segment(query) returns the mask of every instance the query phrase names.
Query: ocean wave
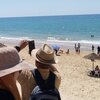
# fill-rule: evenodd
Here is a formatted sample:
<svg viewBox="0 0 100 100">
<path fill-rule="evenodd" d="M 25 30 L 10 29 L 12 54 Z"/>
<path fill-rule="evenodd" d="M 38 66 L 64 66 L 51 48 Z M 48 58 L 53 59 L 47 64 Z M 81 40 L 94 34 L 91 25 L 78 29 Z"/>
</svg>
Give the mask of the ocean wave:
<svg viewBox="0 0 100 100">
<path fill-rule="evenodd" d="M 94 40 L 70 40 L 67 38 L 66 38 L 62 40 L 57 38 L 51 37 L 50 36 L 47 40 L 48 42 L 52 42 L 65 43 L 76 43 L 89 44 L 95 44 L 99 45 L 100 43 L 100 41 Z"/>
<path fill-rule="evenodd" d="M 49 44 L 56 43 L 61 45 L 65 45 L 78 43 L 85 44 L 90 45 L 88 44 L 100 45 L 100 41 L 93 40 L 95 41 L 89 40 L 69 40 L 68 38 L 60 39 L 62 38 L 49 37 L 46 39 L 37 39 L 26 37 L 0 37 L 0 41 L 3 41 L 5 43 L 15 43 L 13 44 L 17 43 L 22 40 L 33 40 L 33 39 L 38 43 L 51 43 Z"/>
<path fill-rule="evenodd" d="M 4 39 L 13 40 L 18 40 L 29 39 L 29 37 L 0 37 L 0 39 Z"/>
<path fill-rule="evenodd" d="M 95 44 L 100 45 L 100 41 L 93 40 L 95 41 L 89 40 L 80 40 L 80 43 L 91 44 Z"/>
<path fill-rule="evenodd" d="M 9 44 L 14 45 L 12 44 L 16 45 L 14 44 L 19 44 L 19 41 L 24 40 L 30 40 L 30 38 L 28 37 L 0 37 L 0 42 L 5 44 Z"/>
</svg>

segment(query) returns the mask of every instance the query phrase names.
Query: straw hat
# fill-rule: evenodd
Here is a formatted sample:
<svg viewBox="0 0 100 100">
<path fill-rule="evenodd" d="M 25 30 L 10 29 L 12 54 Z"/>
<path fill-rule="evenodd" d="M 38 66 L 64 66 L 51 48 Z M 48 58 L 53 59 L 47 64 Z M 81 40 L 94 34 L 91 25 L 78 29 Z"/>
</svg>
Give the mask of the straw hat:
<svg viewBox="0 0 100 100">
<path fill-rule="evenodd" d="M 27 63 L 27 62 L 24 61 L 20 59 L 19 55 L 16 49 L 11 47 L 7 47 L 3 46 L 5 47 L 0 48 L 0 77 L 2 77 L 11 73 L 22 70 L 22 69 L 31 68 L 32 68 L 32 65 Z"/>
<path fill-rule="evenodd" d="M 36 58 L 34 59 L 44 64 L 55 64 L 56 62 L 55 58 L 54 51 L 49 45 L 45 44 L 39 49 L 36 49 L 32 50 L 32 56 Z"/>
</svg>

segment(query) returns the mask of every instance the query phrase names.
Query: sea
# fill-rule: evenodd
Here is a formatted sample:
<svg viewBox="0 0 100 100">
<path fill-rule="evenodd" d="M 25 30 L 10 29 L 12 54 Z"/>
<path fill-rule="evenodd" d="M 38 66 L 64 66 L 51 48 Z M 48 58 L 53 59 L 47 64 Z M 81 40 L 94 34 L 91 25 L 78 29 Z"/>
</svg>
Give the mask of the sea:
<svg viewBox="0 0 100 100">
<path fill-rule="evenodd" d="M 32 40 L 34 39 L 36 42 L 37 43 L 48 43 L 52 44 L 53 43 L 61 45 L 63 47 L 67 47 L 65 48 L 72 47 L 73 47 L 75 43 L 81 43 L 83 47 L 81 47 L 86 49 L 89 45 L 91 48 L 91 45 L 96 45 L 96 46 L 100 45 L 100 15 L 98 14 L 92 14 L 90 15 L 68 15 L 50 16 L 42 16 L 24 17 L 16 17 L 0 18 L 0 41 L 6 43 L 14 43 L 18 42 L 18 41 L 23 39 Z"/>
</svg>

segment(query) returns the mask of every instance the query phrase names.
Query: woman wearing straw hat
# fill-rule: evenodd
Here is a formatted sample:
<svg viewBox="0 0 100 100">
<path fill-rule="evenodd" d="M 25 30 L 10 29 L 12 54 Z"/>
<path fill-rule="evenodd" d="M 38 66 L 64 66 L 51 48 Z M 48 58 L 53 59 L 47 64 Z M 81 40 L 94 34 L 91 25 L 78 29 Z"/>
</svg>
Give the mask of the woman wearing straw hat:
<svg viewBox="0 0 100 100">
<path fill-rule="evenodd" d="M 26 62 L 20 59 L 19 55 L 18 54 L 18 53 L 15 48 L 8 47 L 6 46 L 2 46 L 4 47 L 0 47 L 0 100 L 22 100 L 22 97 L 21 86 L 17 80 L 18 77 L 21 70 L 28 69 L 26 68 L 30 69 L 32 66 Z"/>
<path fill-rule="evenodd" d="M 55 77 L 55 86 L 58 90 L 60 85 L 61 79 L 60 75 L 58 71 L 54 65 L 55 63 L 56 65 L 56 61 L 53 48 L 51 48 L 48 44 L 44 44 L 40 49 L 36 49 L 32 50 L 32 55 L 35 59 L 35 64 L 36 68 L 40 73 L 43 79 L 46 80 L 49 76 L 50 71 L 52 71 L 55 75 L 56 79 Z M 18 79 L 22 86 L 23 96 L 23 100 L 29 100 L 30 95 L 35 86 L 37 85 L 34 77 L 33 76 L 31 71 L 23 71 L 20 75 Z"/>
</svg>

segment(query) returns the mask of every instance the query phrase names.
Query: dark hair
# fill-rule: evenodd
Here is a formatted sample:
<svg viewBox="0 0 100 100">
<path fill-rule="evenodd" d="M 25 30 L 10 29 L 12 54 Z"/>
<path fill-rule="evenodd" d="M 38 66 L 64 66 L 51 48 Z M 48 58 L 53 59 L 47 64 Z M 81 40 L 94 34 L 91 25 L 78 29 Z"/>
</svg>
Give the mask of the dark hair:
<svg viewBox="0 0 100 100">
<path fill-rule="evenodd" d="M 15 100 L 15 99 L 11 92 L 7 90 L 4 89 L 0 89 L 0 100 Z"/>
<path fill-rule="evenodd" d="M 36 67 L 44 69 L 49 69 L 50 65 L 42 63 L 36 60 L 35 61 Z"/>
</svg>

